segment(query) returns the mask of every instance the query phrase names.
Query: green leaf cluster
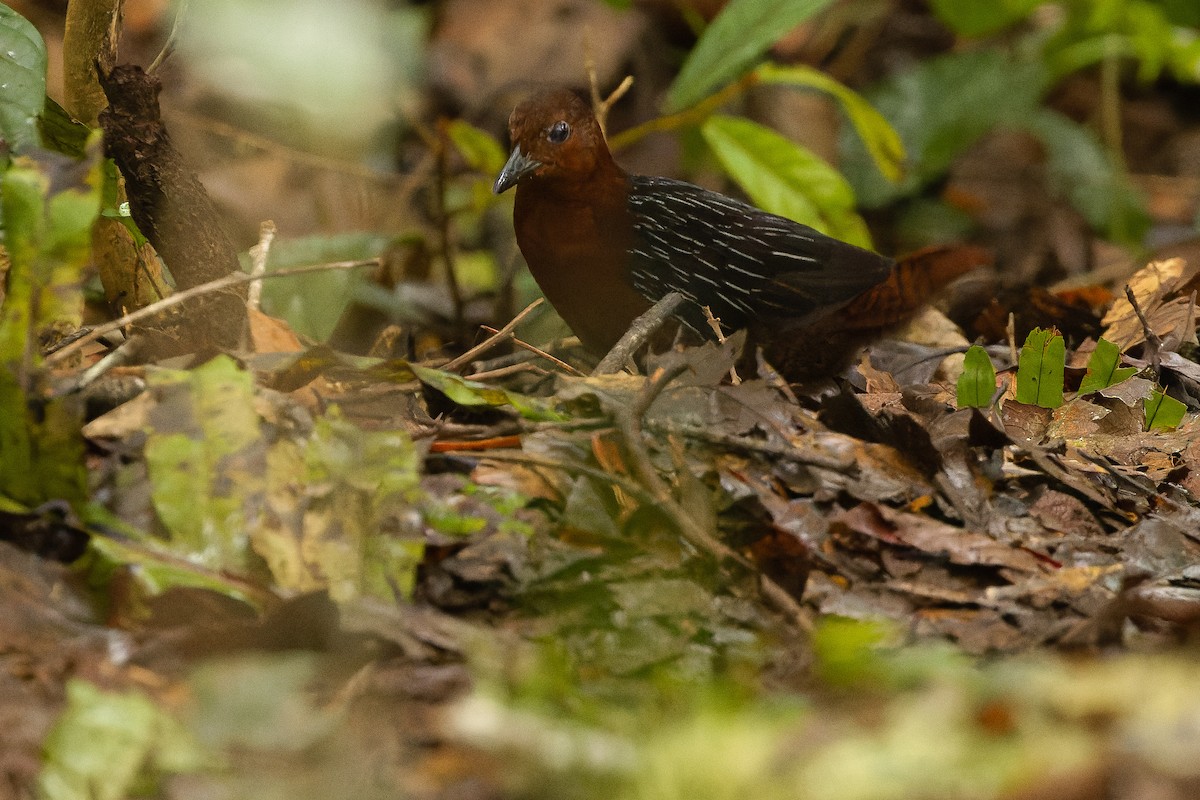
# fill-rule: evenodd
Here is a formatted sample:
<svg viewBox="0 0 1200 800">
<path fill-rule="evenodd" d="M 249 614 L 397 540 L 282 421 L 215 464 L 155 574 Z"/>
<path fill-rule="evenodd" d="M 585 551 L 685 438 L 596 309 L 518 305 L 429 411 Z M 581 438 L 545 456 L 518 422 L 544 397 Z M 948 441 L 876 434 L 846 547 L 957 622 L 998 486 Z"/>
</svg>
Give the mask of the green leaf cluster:
<svg viewBox="0 0 1200 800">
<path fill-rule="evenodd" d="M 1058 331 L 1035 328 L 1028 335 L 1022 347 L 1017 369 L 1015 398 L 1018 402 L 1050 409 L 1064 405 L 1065 343 Z M 957 403 L 960 408 L 985 408 L 991 404 L 995 388 L 995 370 L 985 350 L 977 345 L 967 351 L 963 372 L 957 383 Z M 1109 388 L 1132 377 L 1139 371 L 1134 367 L 1120 367 L 1120 351 L 1115 344 L 1101 338 L 1089 358 L 1087 370 L 1076 394 L 1080 397 Z M 1181 423 L 1186 405 L 1155 387 L 1143 402 L 1145 428 L 1149 430 L 1174 428 Z"/>
</svg>

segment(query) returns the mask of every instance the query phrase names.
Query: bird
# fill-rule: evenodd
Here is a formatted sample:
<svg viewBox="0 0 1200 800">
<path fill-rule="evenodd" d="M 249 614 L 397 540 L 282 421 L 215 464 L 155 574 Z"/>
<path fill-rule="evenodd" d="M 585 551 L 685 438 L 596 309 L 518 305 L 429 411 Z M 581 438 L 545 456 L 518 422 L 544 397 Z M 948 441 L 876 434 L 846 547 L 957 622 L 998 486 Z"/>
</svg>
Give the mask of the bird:
<svg viewBox="0 0 1200 800">
<path fill-rule="evenodd" d="M 896 287 L 911 307 L 925 300 L 908 297 L 945 278 L 920 269 L 898 270 L 895 260 L 829 236 L 801 223 L 767 212 L 740 200 L 672 178 L 628 174 L 615 162 L 591 105 L 569 88 L 540 90 L 516 106 L 509 119 L 512 152 L 492 186 L 497 195 L 516 187 L 513 216 L 517 244 L 542 293 L 588 350 L 599 356 L 611 349 L 637 317 L 671 291 L 685 298 L 674 316 L 692 338 L 711 339 L 716 335 L 709 318 L 717 320 L 723 336 L 745 328 L 751 340 L 786 377 L 794 381 L 839 369 L 868 330 L 889 326 L 905 315 L 892 308 Z"/>
</svg>

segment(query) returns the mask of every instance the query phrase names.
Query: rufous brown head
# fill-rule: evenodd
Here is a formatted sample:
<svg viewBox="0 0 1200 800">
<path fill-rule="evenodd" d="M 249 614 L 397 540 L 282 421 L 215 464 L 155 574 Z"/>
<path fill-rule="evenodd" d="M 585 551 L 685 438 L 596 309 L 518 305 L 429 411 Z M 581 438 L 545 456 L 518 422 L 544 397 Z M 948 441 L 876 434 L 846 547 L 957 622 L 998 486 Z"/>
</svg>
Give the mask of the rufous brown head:
<svg viewBox="0 0 1200 800">
<path fill-rule="evenodd" d="M 600 127 L 587 103 L 572 91 L 565 89 L 555 89 L 537 94 L 519 104 L 510 116 L 509 127 L 513 149 L 508 161 L 494 183 L 493 191 L 499 194 L 526 180 L 571 181 L 585 181 L 600 167 L 611 163 L 611 158 Z"/>
</svg>

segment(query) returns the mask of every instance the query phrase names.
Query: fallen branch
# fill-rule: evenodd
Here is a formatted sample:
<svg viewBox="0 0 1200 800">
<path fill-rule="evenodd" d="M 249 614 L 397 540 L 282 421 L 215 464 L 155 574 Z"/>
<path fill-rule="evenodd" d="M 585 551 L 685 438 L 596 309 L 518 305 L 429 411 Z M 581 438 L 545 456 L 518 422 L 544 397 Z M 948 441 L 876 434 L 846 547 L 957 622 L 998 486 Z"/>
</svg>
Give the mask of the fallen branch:
<svg viewBox="0 0 1200 800">
<path fill-rule="evenodd" d="M 379 265 L 379 258 L 312 265 L 275 271 L 261 275 L 238 272 L 180 291 L 154 303 L 131 312 L 115 320 L 94 327 L 85 335 L 45 357 L 45 364 L 49 366 L 63 360 L 106 335 L 192 299 L 197 296 L 260 280 L 287 277 L 315 272 L 347 270 Z"/>
<path fill-rule="evenodd" d="M 626 332 L 603 358 L 592 372 L 593 376 L 612 374 L 622 369 L 630 357 L 668 320 L 683 301 L 683 296 L 677 292 L 670 292 L 635 320 Z"/>
</svg>

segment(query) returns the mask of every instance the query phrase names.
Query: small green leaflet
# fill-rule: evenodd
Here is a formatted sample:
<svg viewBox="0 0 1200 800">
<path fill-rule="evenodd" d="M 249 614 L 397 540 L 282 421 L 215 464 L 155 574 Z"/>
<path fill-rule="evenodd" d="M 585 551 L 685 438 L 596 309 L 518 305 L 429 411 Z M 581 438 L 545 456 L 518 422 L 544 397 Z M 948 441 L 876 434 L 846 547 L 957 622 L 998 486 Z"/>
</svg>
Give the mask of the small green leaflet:
<svg viewBox="0 0 1200 800">
<path fill-rule="evenodd" d="M 1133 367 L 1119 367 L 1120 359 L 1120 350 L 1115 344 L 1102 338 L 1097 341 L 1095 349 L 1089 359 L 1086 373 L 1077 392 L 1082 396 L 1119 383 L 1136 374 L 1138 370 Z"/>
<path fill-rule="evenodd" d="M 963 371 L 957 383 L 957 404 L 959 408 L 984 408 L 990 405 L 996 389 L 996 375 L 994 367 L 985 349 L 978 345 L 974 345 L 966 351 L 963 366 Z"/>
<path fill-rule="evenodd" d="M 1021 350 L 1017 376 L 1016 401 L 1045 408 L 1056 408 L 1064 404 L 1063 388 L 1065 365 L 1065 342 L 1055 329 L 1044 330 L 1036 328 L 1029 333 Z"/>
<path fill-rule="evenodd" d="M 442 393 L 453 402 L 462 406 L 489 406 L 494 407 L 509 406 L 526 419 L 539 420 L 560 420 L 565 418 L 540 399 L 527 396 L 461 377 L 455 374 L 416 365 L 409 365 L 420 381 Z"/>
<path fill-rule="evenodd" d="M 1152 391 L 1151 396 L 1144 401 L 1145 421 L 1145 426 L 1147 430 L 1175 428 L 1179 425 L 1186 410 L 1186 405 L 1156 388 Z"/>
</svg>

